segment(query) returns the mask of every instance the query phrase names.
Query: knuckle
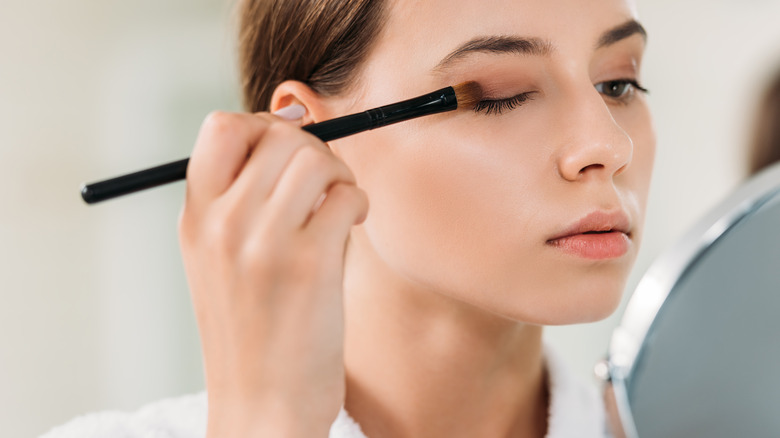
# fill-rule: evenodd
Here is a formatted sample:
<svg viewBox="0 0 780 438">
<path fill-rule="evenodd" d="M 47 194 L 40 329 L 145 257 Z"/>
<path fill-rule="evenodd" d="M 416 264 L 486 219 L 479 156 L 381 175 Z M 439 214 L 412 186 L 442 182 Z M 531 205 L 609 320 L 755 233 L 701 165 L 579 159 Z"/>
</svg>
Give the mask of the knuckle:
<svg viewBox="0 0 780 438">
<path fill-rule="evenodd" d="M 280 272 L 280 268 L 285 265 L 285 261 L 288 257 L 284 248 L 273 244 L 268 240 L 264 238 L 263 233 L 243 243 L 238 258 L 241 264 L 256 274 L 268 274 L 276 272 Z"/>
<path fill-rule="evenodd" d="M 307 173 L 321 177 L 327 177 L 334 172 L 334 160 L 325 152 L 313 147 L 301 147 L 295 154 L 294 158 Z"/>
<path fill-rule="evenodd" d="M 341 183 L 334 185 L 333 190 L 336 190 L 336 195 L 340 202 L 344 204 L 353 214 L 359 217 L 365 216 L 368 212 L 369 202 L 367 194 L 364 191 L 353 184 L 344 183 Z"/>
<path fill-rule="evenodd" d="M 202 125 L 204 130 L 209 131 L 217 131 L 224 130 L 230 126 L 233 122 L 233 118 L 231 114 L 227 112 L 221 111 L 213 111 L 207 115 Z"/>
<path fill-rule="evenodd" d="M 289 141 L 293 137 L 297 135 L 301 135 L 300 129 L 287 123 L 277 120 L 273 120 L 268 122 L 268 128 L 267 126 L 266 136 L 275 140 L 285 140 Z"/>
<path fill-rule="evenodd" d="M 293 157 L 297 151 L 304 148 L 310 144 L 310 141 L 303 135 L 301 130 L 284 122 L 278 121 L 270 121 L 265 131 L 263 138 L 263 142 L 267 145 L 277 145 L 273 147 L 282 147 L 292 151 Z"/>
<path fill-rule="evenodd" d="M 356 184 L 356 179 L 352 171 L 347 164 L 334 155 L 332 160 L 334 164 L 334 172 L 336 172 L 335 177 L 342 181 L 352 185 Z"/>
<path fill-rule="evenodd" d="M 364 213 L 368 211 L 369 207 L 369 199 L 367 193 L 363 190 L 355 186 L 354 187 L 353 191 L 355 198 L 355 203 L 357 206 L 359 211 Z"/>
<path fill-rule="evenodd" d="M 349 181 L 349 182 L 354 184 L 357 181 L 355 176 L 352 171 L 346 164 L 342 163 L 345 175 L 345 180 Z"/>
<path fill-rule="evenodd" d="M 328 192 L 328 196 L 341 201 L 346 201 L 350 196 L 350 191 L 349 184 L 340 182 L 332 185 Z"/>
<path fill-rule="evenodd" d="M 335 191 L 338 196 L 346 202 L 351 203 L 356 203 L 360 201 L 362 197 L 362 190 L 358 189 L 355 185 L 343 182 L 340 182 L 333 185 L 332 191 Z"/>
<path fill-rule="evenodd" d="M 205 119 L 202 125 L 201 132 L 204 135 L 209 138 L 216 138 L 231 137 L 241 131 L 242 121 L 240 114 L 222 111 L 212 111 Z"/>
</svg>

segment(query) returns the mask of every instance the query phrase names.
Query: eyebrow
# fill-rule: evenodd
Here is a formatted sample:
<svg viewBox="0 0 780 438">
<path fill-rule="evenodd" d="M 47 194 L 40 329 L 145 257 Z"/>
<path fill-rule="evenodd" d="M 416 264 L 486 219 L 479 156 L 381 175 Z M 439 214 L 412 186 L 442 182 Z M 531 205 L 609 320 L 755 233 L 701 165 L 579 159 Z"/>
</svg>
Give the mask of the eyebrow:
<svg viewBox="0 0 780 438">
<path fill-rule="evenodd" d="M 542 56 L 548 56 L 553 52 L 554 48 L 551 42 L 538 38 L 527 38 L 512 36 L 490 36 L 488 37 L 478 37 L 470 40 L 464 43 L 444 57 L 434 68 L 434 70 L 441 70 L 462 59 L 474 53 L 511 54 Z"/>
<path fill-rule="evenodd" d="M 548 56 L 554 52 L 555 47 L 549 40 L 533 37 L 503 36 L 486 36 L 474 38 L 462 44 L 447 55 L 432 69 L 436 71 L 443 70 L 460 60 L 474 53 L 501 54 L 512 54 L 536 56 Z M 596 46 L 597 49 L 609 46 L 639 33 L 646 41 L 647 33 L 643 26 L 637 21 L 632 19 L 604 32 L 600 37 Z"/>
<path fill-rule="evenodd" d="M 599 39 L 596 48 L 601 48 L 612 45 L 620 41 L 630 37 L 636 34 L 642 35 L 643 40 L 647 41 L 647 33 L 644 27 L 637 21 L 632 19 L 603 33 Z"/>
</svg>

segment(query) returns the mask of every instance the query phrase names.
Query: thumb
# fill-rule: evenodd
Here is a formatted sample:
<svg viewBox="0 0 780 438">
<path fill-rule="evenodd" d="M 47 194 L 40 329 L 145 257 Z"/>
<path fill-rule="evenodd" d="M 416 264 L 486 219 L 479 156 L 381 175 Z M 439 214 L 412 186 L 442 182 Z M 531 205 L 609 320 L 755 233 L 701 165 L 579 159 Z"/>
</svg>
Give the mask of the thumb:
<svg viewBox="0 0 780 438">
<path fill-rule="evenodd" d="M 303 105 L 297 104 L 293 104 L 286 107 L 282 108 L 272 113 L 276 116 L 288 121 L 296 121 L 301 122 L 302 118 L 306 113 L 306 109 Z"/>
</svg>

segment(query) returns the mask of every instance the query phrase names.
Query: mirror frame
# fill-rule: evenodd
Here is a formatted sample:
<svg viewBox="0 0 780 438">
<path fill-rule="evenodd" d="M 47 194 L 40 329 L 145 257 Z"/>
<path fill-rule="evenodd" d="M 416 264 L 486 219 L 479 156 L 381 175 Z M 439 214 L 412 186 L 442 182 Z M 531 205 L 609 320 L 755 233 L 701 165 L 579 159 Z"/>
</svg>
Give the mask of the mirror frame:
<svg viewBox="0 0 780 438">
<path fill-rule="evenodd" d="M 664 304 L 680 280 L 705 252 L 732 227 L 780 193 L 780 162 L 760 172 L 744 183 L 700 220 L 671 247 L 662 253 L 650 267 L 640 281 L 629 301 L 618 327 L 613 331 L 607 359 L 597 366 L 596 372 L 606 383 L 604 391 L 606 409 L 612 432 L 616 438 L 639 438 L 637 432 L 628 400 L 627 381 L 640 359 L 645 341 L 663 312 Z"/>
</svg>

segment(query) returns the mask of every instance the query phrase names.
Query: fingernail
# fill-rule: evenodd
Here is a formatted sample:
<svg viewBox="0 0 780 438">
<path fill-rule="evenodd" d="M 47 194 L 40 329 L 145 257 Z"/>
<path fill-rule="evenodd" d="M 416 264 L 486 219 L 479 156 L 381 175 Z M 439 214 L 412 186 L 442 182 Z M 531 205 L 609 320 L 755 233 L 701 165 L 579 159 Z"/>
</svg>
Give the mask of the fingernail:
<svg viewBox="0 0 780 438">
<path fill-rule="evenodd" d="M 300 119 L 306 114 L 306 109 L 303 105 L 297 104 L 293 104 L 278 110 L 272 114 L 284 119 L 292 121 Z"/>
</svg>

